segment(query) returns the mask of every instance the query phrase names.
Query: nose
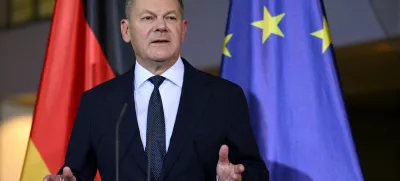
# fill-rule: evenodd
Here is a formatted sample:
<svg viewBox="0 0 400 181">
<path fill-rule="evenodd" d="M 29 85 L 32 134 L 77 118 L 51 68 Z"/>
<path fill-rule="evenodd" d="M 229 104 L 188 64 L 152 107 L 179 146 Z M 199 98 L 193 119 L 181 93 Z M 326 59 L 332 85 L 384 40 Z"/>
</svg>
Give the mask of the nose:
<svg viewBox="0 0 400 181">
<path fill-rule="evenodd" d="M 156 26 L 155 31 L 166 32 L 167 30 L 166 23 L 164 18 L 157 18 Z"/>
</svg>

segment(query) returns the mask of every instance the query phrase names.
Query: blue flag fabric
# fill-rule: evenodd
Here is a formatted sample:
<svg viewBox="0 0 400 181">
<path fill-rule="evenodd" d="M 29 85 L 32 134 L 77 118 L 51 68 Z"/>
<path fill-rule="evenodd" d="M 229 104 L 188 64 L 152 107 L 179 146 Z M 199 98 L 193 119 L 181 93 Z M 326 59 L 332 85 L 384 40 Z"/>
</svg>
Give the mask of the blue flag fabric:
<svg viewBox="0 0 400 181">
<path fill-rule="evenodd" d="M 221 76 L 240 85 L 244 89 L 249 105 L 253 129 L 261 154 L 269 169 L 272 181 L 359 181 L 363 179 L 346 114 L 336 71 L 329 30 L 322 3 L 318 0 L 231 0 L 222 57 Z"/>
</svg>

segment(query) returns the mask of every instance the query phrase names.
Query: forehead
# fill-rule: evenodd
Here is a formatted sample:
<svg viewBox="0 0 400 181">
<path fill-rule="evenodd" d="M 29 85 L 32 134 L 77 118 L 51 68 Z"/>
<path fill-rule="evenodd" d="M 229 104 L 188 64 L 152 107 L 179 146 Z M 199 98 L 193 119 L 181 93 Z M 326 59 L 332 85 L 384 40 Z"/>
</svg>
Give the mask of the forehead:
<svg viewBox="0 0 400 181">
<path fill-rule="evenodd" d="M 137 12 L 146 11 L 158 12 L 173 11 L 179 12 L 180 6 L 178 0 L 133 0 L 133 6 L 132 10 Z"/>
</svg>

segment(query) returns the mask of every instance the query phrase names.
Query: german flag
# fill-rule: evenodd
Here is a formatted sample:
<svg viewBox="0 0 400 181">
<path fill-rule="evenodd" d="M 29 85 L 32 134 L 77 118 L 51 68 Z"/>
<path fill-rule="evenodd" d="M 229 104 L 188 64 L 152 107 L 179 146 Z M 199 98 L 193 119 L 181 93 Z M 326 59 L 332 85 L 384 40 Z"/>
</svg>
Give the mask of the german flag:
<svg viewBox="0 0 400 181">
<path fill-rule="evenodd" d="M 21 181 L 42 180 L 46 174 L 56 174 L 63 164 L 71 131 L 80 101 L 80 97 L 83 92 L 128 70 L 134 63 L 134 53 L 130 44 L 123 42 L 120 30 L 120 20 L 125 17 L 123 0 L 57 0 L 55 6 L 41 78 L 29 141 L 21 177 Z"/>
</svg>

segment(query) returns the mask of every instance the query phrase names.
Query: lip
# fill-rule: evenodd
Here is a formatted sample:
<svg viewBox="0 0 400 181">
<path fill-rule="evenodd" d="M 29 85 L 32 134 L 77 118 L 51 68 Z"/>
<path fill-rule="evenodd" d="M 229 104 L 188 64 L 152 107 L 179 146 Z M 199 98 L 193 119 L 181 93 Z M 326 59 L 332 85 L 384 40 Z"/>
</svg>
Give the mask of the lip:
<svg viewBox="0 0 400 181">
<path fill-rule="evenodd" d="M 169 43 L 171 42 L 167 39 L 159 39 L 151 41 L 151 44 L 156 43 L 156 44 L 161 43 Z"/>
</svg>

